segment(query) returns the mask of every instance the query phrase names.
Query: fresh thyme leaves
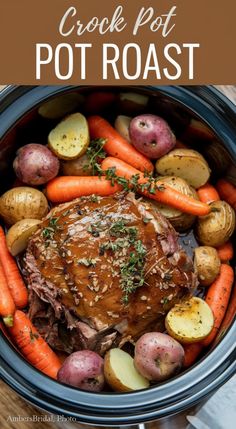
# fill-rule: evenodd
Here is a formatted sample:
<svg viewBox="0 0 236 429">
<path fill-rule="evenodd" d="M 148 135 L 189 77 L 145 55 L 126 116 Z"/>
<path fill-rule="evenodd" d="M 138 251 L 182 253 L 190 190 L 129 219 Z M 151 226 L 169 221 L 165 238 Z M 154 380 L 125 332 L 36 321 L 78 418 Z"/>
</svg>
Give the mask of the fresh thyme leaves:
<svg viewBox="0 0 236 429">
<path fill-rule="evenodd" d="M 118 176 L 116 173 L 116 169 L 115 167 L 111 167 L 105 171 L 105 176 L 107 180 L 110 180 L 112 187 L 116 183 L 122 186 L 124 191 L 129 192 L 127 191 L 132 191 L 136 193 L 140 191 L 143 192 L 148 192 L 151 194 L 155 194 L 156 190 L 162 191 L 166 190 L 165 189 L 164 185 L 158 185 L 157 182 L 157 178 L 153 177 L 151 173 L 144 173 L 144 177 L 148 180 L 144 183 L 139 183 L 140 175 L 138 174 L 133 175 L 129 180 L 123 177 Z"/>
<path fill-rule="evenodd" d="M 56 218 L 51 217 L 49 221 L 49 226 L 44 228 L 43 227 L 42 234 L 43 238 L 45 238 L 48 242 L 53 239 L 54 235 L 55 232 L 61 228 L 57 223 L 59 219 L 59 217 L 54 217 Z M 49 243 L 48 244 L 49 246 Z"/>
<path fill-rule="evenodd" d="M 123 292 L 122 301 L 124 304 L 128 304 L 129 300 L 129 295 L 144 284 L 144 269 L 146 253 L 146 248 L 143 244 L 142 241 L 137 239 L 138 235 L 138 229 L 134 226 L 127 226 L 128 221 L 123 218 L 112 223 L 110 227 L 109 232 L 111 239 L 101 244 L 99 251 L 99 255 L 104 255 L 105 251 L 110 250 L 113 252 L 117 252 L 116 257 L 116 264 L 118 260 L 118 264 L 120 273 L 120 286 Z M 123 253 L 123 249 L 129 249 L 129 253 L 128 257 L 125 256 L 128 252 Z"/>
<path fill-rule="evenodd" d="M 94 194 L 90 196 L 90 201 L 93 202 L 98 202 L 99 199 L 97 195 Z"/>
<path fill-rule="evenodd" d="M 80 264 L 81 264 L 87 267 L 94 266 L 95 266 L 98 260 L 98 258 L 82 258 L 77 261 L 79 265 Z"/>
<path fill-rule="evenodd" d="M 164 274 L 164 280 L 168 281 L 172 280 L 172 276 L 173 278 L 172 274 L 167 272 L 167 273 Z"/>
<path fill-rule="evenodd" d="M 130 254 L 127 262 L 122 266 L 120 271 L 121 275 L 120 284 L 122 289 L 124 293 L 122 300 L 124 304 L 128 304 L 129 300 L 129 294 L 135 291 L 139 287 L 143 286 L 144 282 L 144 267 L 146 252 L 146 248 L 143 244 L 141 240 L 138 240 L 134 245 L 134 250 Z"/>
<path fill-rule="evenodd" d="M 88 170 L 88 169 L 92 168 L 92 174 L 94 175 L 103 173 L 102 172 L 102 171 L 98 161 L 105 158 L 106 154 L 103 148 L 106 142 L 106 139 L 100 138 L 101 139 L 96 139 L 91 141 L 86 153 L 87 156 L 89 161 L 87 162 L 89 163 L 84 166 L 84 170 Z"/>
<path fill-rule="evenodd" d="M 145 217 L 142 219 L 145 224 L 148 224 L 151 220 L 151 218 Z"/>
</svg>

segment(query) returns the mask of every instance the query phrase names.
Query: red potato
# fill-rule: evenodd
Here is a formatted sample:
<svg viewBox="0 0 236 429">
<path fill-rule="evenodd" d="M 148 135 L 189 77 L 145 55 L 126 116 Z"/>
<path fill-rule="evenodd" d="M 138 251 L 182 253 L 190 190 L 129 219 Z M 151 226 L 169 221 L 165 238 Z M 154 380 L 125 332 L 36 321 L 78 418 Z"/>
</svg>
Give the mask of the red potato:
<svg viewBox="0 0 236 429">
<path fill-rule="evenodd" d="M 174 147 L 176 143 L 176 139 L 174 135 L 166 121 L 160 117 L 155 115 L 149 114 L 144 114 L 136 117 L 131 120 L 129 128 L 129 133 L 131 141 L 137 150 L 149 158 L 153 159 L 157 159 L 166 154 Z"/>
<path fill-rule="evenodd" d="M 102 357 L 96 353 L 90 350 L 81 350 L 73 353 L 64 360 L 62 366 L 58 372 L 57 377 L 59 381 L 88 391 L 98 392 L 102 390 L 104 385 L 104 374 L 103 370 L 104 366 L 104 362 Z"/>
<path fill-rule="evenodd" d="M 45 146 L 38 144 L 32 143 L 24 146 L 18 150 L 17 155 L 13 163 L 13 167 L 15 171 L 16 176 L 24 183 L 30 185 L 41 185 L 46 183 L 50 180 L 57 176 L 59 169 L 59 161 L 57 157 Z"/>
<path fill-rule="evenodd" d="M 135 346 L 134 364 L 138 372 L 143 376 L 149 380 L 156 381 L 161 381 L 169 378 L 179 372 L 183 364 L 184 358 L 184 350 L 180 343 L 171 337 L 169 335 L 157 332 L 152 332 L 144 334 L 140 337 Z"/>
</svg>

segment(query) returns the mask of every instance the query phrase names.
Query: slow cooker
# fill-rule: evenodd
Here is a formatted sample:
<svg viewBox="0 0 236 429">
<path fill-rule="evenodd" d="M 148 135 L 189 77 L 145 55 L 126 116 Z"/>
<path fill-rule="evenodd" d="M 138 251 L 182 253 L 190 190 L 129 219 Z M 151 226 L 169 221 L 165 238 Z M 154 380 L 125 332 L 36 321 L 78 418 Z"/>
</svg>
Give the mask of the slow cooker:
<svg viewBox="0 0 236 429">
<path fill-rule="evenodd" d="M 236 371 L 236 321 L 235 314 L 226 330 L 219 332 L 218 341 L 189 369 L 171 379 L 154 386 L 146 390 L 129 393 L 91 393 L 61 384 L 44 375 L 30 365 L 18 352 L 4 333 L 0 332 L 0 374 L 3 380 L 26 400 L 45 411 L 74 418 L 81 423 L 99 426 L 117 426 L 138 424 L 163 419 L 177 414 L 195 405 L 204 400 L 226 382 Z M 203 123 L 213 137 L 209 140 L 202 138 L 191 142 L 192 146 L 203 154 L 209 163 L 213 173 L 213 179 L 224 175 L 236 186 L 236 107 L 213 87 L 199 86 L 162 86 L 139 86 L 111 88 L 107 86 L 101 90 L 120 92 L 134 92 L 148 95 L 149 111 L 159 114 L 168 119 L 177 136 L 182 135 L 187 123 L 193 118 Z M 37 110 L 45 102 L 68 92 L 75 92 L 83 96 L 100 88 L 81 86 L 76 87 L 62 86 L 8 86 L 0 94 L 0 179 L 1 192 L 11 185 L 12 173 L 11 167 L 15 152 L 18 147 L 34 137 L 34 141 L 42 142 L 51 123 L 49 119 L 41 128 L 41 120 Z M 41 132 L 37 137 L 32 134 L 36 123 Z M 110 111 L 111 118 L 115 112 Z"/>
</svg>

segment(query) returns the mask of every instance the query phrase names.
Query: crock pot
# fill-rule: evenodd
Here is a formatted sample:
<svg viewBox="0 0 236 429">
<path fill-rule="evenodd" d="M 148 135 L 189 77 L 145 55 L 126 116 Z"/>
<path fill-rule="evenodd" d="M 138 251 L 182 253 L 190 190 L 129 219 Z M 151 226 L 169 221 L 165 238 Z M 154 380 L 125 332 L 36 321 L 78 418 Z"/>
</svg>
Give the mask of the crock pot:
<svg viewBox="0 0 236 429">
<path fill-rule="evenodd" d="M 174 415 L 195 405 L 204 400 L 236 373 L 236 320 L 234 316 L 226 331 L 219 333 L 217 344 L 210 350 L 193 366 L 176 377 L 145 390 L 128 393 L 89 393 L 58 383 L 44 375 L 27 363 L 14 347 L 4 333 L 0 332 L 0 375 L 5 382 L 29 402 L 48 412 L 75 418 L 78 422 L 100 426 L 117 426 L 137 424 L 161 419 Z M 194 147 L 205 155 L 215 176 L 226 176 L 236 185 L 236 107 L 213 87 L 194 86 L 190 87 L 164 86 L 138 86 L 136 87 L 115 87 L 115 92 L 130 91 L 149 95 L 151 112 L 163 113 L 170 121 L 178 136 L 193 116 L 204 122 L 215 136 L 210 142 L 202 140 Z M 78 87 L 58 86 L 18 87 L 8 86 L 0 94 L 0 160 L 1 192 L 11 184 L 11 161 L 18 146 L 25 143 L 21 138 L 28 126 L 37 119 L 38 107 L 47 100 L 70 91 L 77 91 L 84 95 L 98 89 L 94 87 Z M 114 90 L 114 88 L 105 87 L 106 91 Z"/>
</svg>

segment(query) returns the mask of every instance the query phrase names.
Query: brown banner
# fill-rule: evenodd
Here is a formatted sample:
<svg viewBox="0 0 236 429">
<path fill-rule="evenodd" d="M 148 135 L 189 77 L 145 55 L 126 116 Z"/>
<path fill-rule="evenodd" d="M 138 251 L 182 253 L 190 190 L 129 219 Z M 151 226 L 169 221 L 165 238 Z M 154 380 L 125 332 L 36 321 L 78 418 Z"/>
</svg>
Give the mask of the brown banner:
<svg viewBox="0 0 236 429">
<path fill-rule="evenodd" d="M 235 19 L 236 13 L 236 0 L 217 1 L 213 0 L 106 0 L 42 0 L 38 1 L 26 0 L 1 0 L 0 9 L 0 82 L 22 84 L 101 84 L 105 85 L 118 84 L 236 84 L 236 57 L 235 53 L 236 31 Z"/>
</svg>

